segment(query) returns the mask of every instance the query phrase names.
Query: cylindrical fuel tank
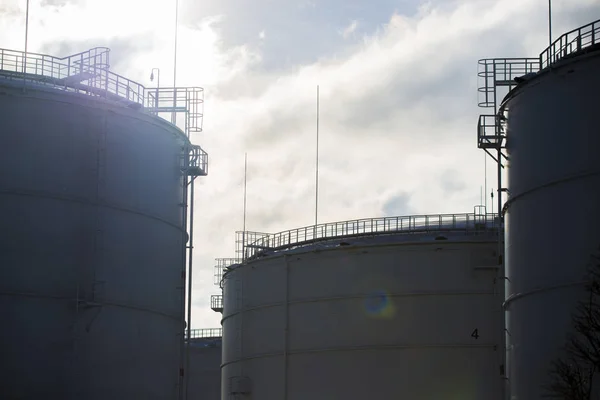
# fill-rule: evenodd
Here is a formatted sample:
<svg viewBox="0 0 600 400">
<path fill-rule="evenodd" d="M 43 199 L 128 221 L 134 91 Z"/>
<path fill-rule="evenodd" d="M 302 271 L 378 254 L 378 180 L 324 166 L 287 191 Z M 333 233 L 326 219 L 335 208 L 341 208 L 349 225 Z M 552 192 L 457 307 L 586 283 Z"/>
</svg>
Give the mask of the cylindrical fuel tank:
<svg viewBox="0 0 600 400">
<path fill-rule="evenodd" d="M 190 339 L 187 344 L 189 347 L 189 360 L 187 400 L 221 400 L 221 371 L 220 371 L 222 352 L 222 337 L 213 337 L 209 336 Z M 203 329 L 198 332 L 208 331 L 219 332 L 219 336 L 221 329 Z"/>
<path fill-rule="evenodd" d="M 2 321 L 0 348 L 0 397 L 12 399 L 173 399 L 177 391 L 183 318 L 182 295 L 183 280 L 182 273 L 185 236 L 183 224 L 184 188 L 180 165 L 185 136 L 178 128 L 157 117 L 108 100 L 55 89 L 22 85 L 3 80 L 0 84 L 0 314 Z"/>
<path fill-rule="evenodd" d="M 600 51 L 591 49 L 586 53 L 570 56 L 517 87 L 505 100 L 504 107 L 507 111 L 507 149 L 510 161 L 508 170 L 510 196 L 507 206 L 506 220 L 507 314 L 509 374 L 511 398 L 517 400 L 540 400 L 547 392 L 552 361 L 566 355 L 562 350 L 572 329 L 571 317 L 578 301 L 584 294 L 583 283 L 591 256 L 600 246 L 600 138 L 598 124 L 600 81 Z"/>
<path fill-rule="evenodd" d="M 499 291 L 497 257 L 497 236 L 495 230 L 475 235 L 444 233 L 393 235 L 331 240 L 325 245 L 309 245 L 247 261 L 229 271 L 223 281 L 224 310 L 223 321 L 222 400 L 248 398 L 266 400 L 294 400 L 367 399 L 374 398 L 499 400 L 503 398 L 502 365 L 503 293 Z"/>
</svg>

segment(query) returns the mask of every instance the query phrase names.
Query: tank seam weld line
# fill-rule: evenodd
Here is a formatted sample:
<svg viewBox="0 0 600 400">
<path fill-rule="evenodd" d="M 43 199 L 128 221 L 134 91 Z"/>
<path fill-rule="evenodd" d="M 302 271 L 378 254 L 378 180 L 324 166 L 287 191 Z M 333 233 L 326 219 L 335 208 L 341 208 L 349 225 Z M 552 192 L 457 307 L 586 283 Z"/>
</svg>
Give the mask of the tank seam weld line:
<svg viewBox="0 0 600 400">
<path fill-rule="evenodd" d="M 414 292 L 412 293 L 397 293 L 387 294 L 388 297 L 407 297 L 430 296 L 452 296 L 473 295 L 477 295 L 481 296 L 486 295 L 494 295 L 494 292 Z M 292 300 L 288 304 L 301 304 L 325 301 L 330 301 L 367 298 L 371 296 L 368 294 L 363 294 L 361 295 L 354 295 L 331 297 L 322 297 L 307 299 Z M 285 302 L 279 302 L 275 303 L 270 303 L 242 309 L 234 312 L 223 317 L 222 321 L 246 311 L 252 311 L 267 308 L 281 306 L 285 304 Z"/>
<path fill-rule="evenodd" d="M 557 285 L 538 288 L 525 292 L 515 293 L 511 295 L 504 301 L 503 306 L 504 309 L 507 309 L 510 303 L 521 298 L 534 294 L 542 292 L 549 291 L 566 288 L 570 287 L 583 285 L 589 282 L 586 281 L 580 281 L 576 282 L 572 282 L 564 284 Z"/>
<path fill-rule="evenodd" d="M 513 195 L 506 201 L 504 206 L 503 215 L 507 211 L 509 206 L 515 201 L 520 198 L 539 190 L 556 185 L 570 181 L 589 177 L 597 175 L 600 175 L 600 171 L 587 172 L 581 173 L 574 175 L 561 178 L 542 184 L 518 194 Z"/>
<path fill-rule="evenodd" d="M 147 308 L 136 306 L 109 302 L 87 301 L 83 300 L 79 300 L 79 303 L 89 304 L 91 308 L 92 307 L 102 307 L 107 306 L 119 308 L 123 308 L 146 312 L 148 313 L 160 315 L 172 319 L 174 319 L 179 321 L 180 317 L 175 315 L 171 315 L 163 312 L 154 310 Z M 0 296 L 16 296 L 40 298 L 60 300 L 66 300 L 76 302 L 77 299 L 69 297 L 54 295 L 49 295 L 33 293 L 28 293 L 10 292 L 0 291 Z"/>
<path fill-rule="evenodd" d="M 0 195 L 6 195 L 27 196 L 45 198 L 70 202 L 75 202 L 87 205 L 93 205 L 113 209 L 118 211 L 140 215 L 163 223 L 183 232 L 183 229 L 175 224 L 168 221 L 162 218 L 133 209 L 119 206 L 104 202 L 88 200 L 79 198 L 46 193 L 42 192 L 26 191 L 14 191 L 0 190 Z"/>
<path fill-rule="evenodd" d="M 457 348 L 466 348 L 493 349 L 498 345 L 492 344 L 479 344 L 475 345 L 457 344 L 449 344 L 429 345 L 425 344 L 423 345 L 394 345 L 362 346 L 340 347 L 316 349 L 288 350 L 288 354 L 304 354 L 328 352 L 345 351 L 383 350 L 398 349 L 406 350 L 417 349 L 429 349 L 448 348 L 452 349 Z M 264 353 L 240 358 L 236 360 L 226 362 L 221 364 L 222 367 L 238 362 L 252 359 L 282 356 L 282 352 L 272 352 L 270 353 Z"/>
</svg>

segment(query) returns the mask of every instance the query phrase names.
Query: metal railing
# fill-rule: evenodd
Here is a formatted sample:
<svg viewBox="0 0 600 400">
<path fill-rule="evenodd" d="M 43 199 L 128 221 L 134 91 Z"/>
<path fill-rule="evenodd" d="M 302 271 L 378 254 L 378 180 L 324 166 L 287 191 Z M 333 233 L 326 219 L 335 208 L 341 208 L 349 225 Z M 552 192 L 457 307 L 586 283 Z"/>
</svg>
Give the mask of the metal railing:
<svg viewBox="0 0 600 400">
<path fill-rule="evenodd" d="M 582 26 L 564 34 L 557 39 L 547 48 L 540 54 L 539 59 L 541 68 L 545 68 L 557 62 L 571 54 L 575 53 L 600 42 L 600 19 L 589 24 Z"/>
<path fill-rule="evenodd" d="M 507 160 L 508 156 L 503 150 L 506 146 L 506 133 L 504 116 L 500 109 L 501 100 L 498 87 L 505 87 L 509 92 L 519 84 L 519 79 L 529 74 L 534 74 L 545 68 L 551 67 L 555 63 L 571 54 L 575 53 L 600 42 L 600 20 L 591 23 L 578 28 L 564 34 L 556 40 L 536 58 L 500 58 L 479 60 L 479 69 L 478 106 L 486 108 L 493 108 L 493 114 L 480 115 L 477 128 L 477 139 L 478 147 L 482 149 L 503 168 L 504 166 L 503 159 Z M 489 149 L 496 149 L 499 154 L 495 155 Z"/>
<path fill-rule="evenodd" d="M 221 295 L 211 295 L 211 309 L 215 311 L 224 309 L 223 308 L 223 296 Z"/>
<path fill-rule="evenodd" d="M 188 338 L 186 330 L 186 339 L 212 338 L 217 338 L 222 337 L 222 328 L 209 328 L 205 329 L 194 329 L 190 330 L 190 334 L 189 338 Z"/>
<path fill-rule="evenodd" d="M 170 88 L 146 88 L 141 84 L 110 71 L 109 70 L 109 48 L 97 47 L 77 54 L 62 58 L 36 53 L 24 52 L 6 49 L 0 49 L 0 75 L 8 79 L 48 86 L 62 90 L 106 98 L 111 100 L 122 101 L 156 114 L 169 113 L 172 124 L 176 122 L 175 113 L 185 113 L 185 122 L 184 131 L 188 137 L 190 133 L 202 131 L 202 121 L 203 89 L 198 87 Z"/>
<path fill-rule="evenodd" d="M 186 133 L 202 132 L 202 125 L 203 117 L 202 110 L 204 90 L 199 87 L 178 87 L 178 88 L 164 87 L 160 88 L 145 88 L 146 97 L 144 105 L 149 111 L 166 119 L 170 118 L 173 123 L 175 121 L 174 112 L 185 112 L 184 129 Z"/>
<path fill-rule="evenodd" d="M 185 148 L 181 158 L 181 168 L 183 172 L 190 176 L 206 176 L 208 173 L 208 155 L 200 146 L 196 145 L 191 145 L 186 152 Z"/>
<path fill-rule="evenodd" d="M 494 59 L 483 59 L 478 61 L 478 71 L 479 85 L 478 90 L 479 96 L 478 103 L 479 107 L 496 107 L 497 100 L 496 95 L 496 87 L 501 86 L 507 86 L 511 89 L 518 84 L 514 79 L 530 73 L 538 72 L 540 68 L 540 62 L 539 58 L 496 58 Z"/>
<path fill-rule="evenodd" d="M 407 234 L 437 232 L 458 231 L 474 234 L 485 232 L 497 232 L 498 227 L 497 214 L 470 214 L 450 214 L 386 217 L 354 220 L 320 224 L 281 232 L 273 234 L 262 234 L 263 236 L 255 240 L 244 240 L 243 253 L 243 260 L 247 260 L 260 255 L 266 251 L 286 250 L 313 243 L 347 237 L 355 237 L 372 236 L 386 234 Z M 236 232 L 239 243 L 241 236 L 249 237 L 249 232 Z"/>
<path fill-rule="evenodd" d="M 238 258 L 215 258 L 216 264 L 214 270 L 214 284 L 220 286 L 222 282 L 224 271 L 227 268 L 233 265 L 238 264 L 242 261 Z"/>
<path fill-rule="evenodd" d="M 480 115 L 479 117 L 477 129 L 477 142 L 478 148 L 485 149 L 502 149 L 505 145 L 505 121 L 499 121 L 500 117 L 497 115 Z M 496 162 L 500 161 L 494 154 L 487 152 Z M 501 158 L 506 158 L 506 154 L 500 153 Z"/>
<path fill-rule="evenodd" d="M 22 78 L 27 75 L 34 76 L 39 80 L 39 76 L 59 80 L 85 73 L 94 73 L 97 71 L 109 69 L 109 49 L 104 47 L 97 47 L 89 50 L 66 57 L 60 58 L 38 53 L 26 53 L 19 51 L 7 49 L 0 49 L 0 70 L 6 73 L 12 73 L 17 74 Z"/>
</svg>

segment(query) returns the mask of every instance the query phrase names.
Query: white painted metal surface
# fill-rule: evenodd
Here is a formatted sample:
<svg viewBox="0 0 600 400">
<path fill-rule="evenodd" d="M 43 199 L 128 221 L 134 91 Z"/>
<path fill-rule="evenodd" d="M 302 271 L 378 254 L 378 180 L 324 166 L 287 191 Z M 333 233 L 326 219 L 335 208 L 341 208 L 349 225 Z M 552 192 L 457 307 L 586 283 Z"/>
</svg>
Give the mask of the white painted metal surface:
<svg viewBox="0 0 600 400">
<path fill-rule="evenodd" d="M 582 295 L 582 283 L 591 254 L 596 251 L 600 243 L 600 168 L 598 124 L 598 94 L 600 90 L 600 54 L 597 49 L 581 56 L 564 60 L 518 88 L 508 102 L 508 135 L 507 149 L 510 157 L 509 178 L 510 195 L 506 217 L 507 297 L 508 355 L 511 397 L 516 400 L 535 400 L 543 398 L 549 379 L 551 361 L 562 355 L 568 332 L 572 329 L 570 318 L 576 302 Z"/>
<path fill-rule="evenodd" d="M 412 234 L 414 241 L 405 240 L 406 235 L 340 240 L 345 243 L 338 247 L 308 248 L 304 253 L 299 249 L 249 261 L 224 275 L 222 399 L 251 398 L 264 400 L 345 399 L 349 400 L 375 398 L 501 400 L 503 395 L 501 373 L 503 316 L 501 304 L 504 296 L 497 291 L 497 235 L 490 232 L 478 235 L 443 233 L 447 240 L 435 240 L 436 232 Z"/>
<path fill-rule="evenodd" d="M 24 89 L 3 84 L 0 88 L 0 280 L 0 315 L 2 319 L 2 339 L 0 343 L 0 393 L 9 398 L 116 399 L 172 399 L 176 395 L 179 370 L 179 346 L 183 321 L 182 292 L 183 245 L 182 214 L 183 193 L 180 161 L 184 134 L 160 118 L 97 98 L 49 89 Z"/>
<path fill-rule="evenodd" d="M 190 358 L 189 381 L 187 400 L 221 400 L 221 373 L 220 368 L 221 364 L 222 342 L 221 333 L 219 328 L 219 337 L 208 337 L 196 338 L 189 341 L 190 350 L 189 354 Z M 208 330 L 199 330 L 203 332 Z"/>
</svg>

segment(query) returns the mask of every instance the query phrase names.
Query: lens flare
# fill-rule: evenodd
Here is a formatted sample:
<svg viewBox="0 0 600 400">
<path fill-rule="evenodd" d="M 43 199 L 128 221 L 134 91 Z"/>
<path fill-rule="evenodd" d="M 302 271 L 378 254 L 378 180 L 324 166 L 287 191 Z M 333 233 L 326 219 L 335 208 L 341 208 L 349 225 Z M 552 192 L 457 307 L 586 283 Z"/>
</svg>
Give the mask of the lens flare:
<svg viewBox="0 0 600 400">
<path fill-rule="evenodd" d="M 372 293 L 367 296 L 364 302 L 364 306 L 366 311 L 368 315 L 375 317 L 382 318 L 391 318 L 394 313 L 393 305 L 390 298 L 386 292 L 382 290 L 380 290 Z"/>
</svg>

